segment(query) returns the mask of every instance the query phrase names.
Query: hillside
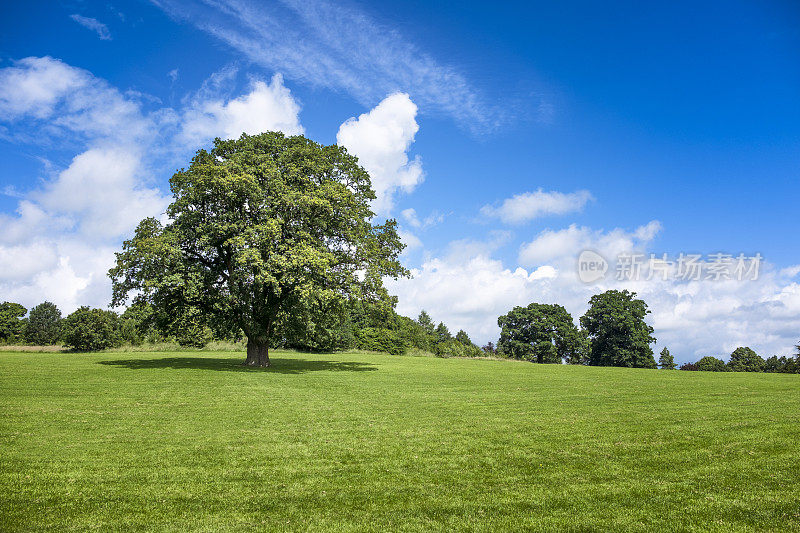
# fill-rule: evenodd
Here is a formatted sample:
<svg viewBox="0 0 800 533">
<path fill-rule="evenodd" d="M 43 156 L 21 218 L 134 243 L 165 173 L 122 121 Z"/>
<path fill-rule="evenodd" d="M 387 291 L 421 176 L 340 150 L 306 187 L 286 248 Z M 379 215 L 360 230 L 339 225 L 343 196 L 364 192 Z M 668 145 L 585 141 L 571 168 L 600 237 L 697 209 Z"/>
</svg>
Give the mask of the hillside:
<svg viewBox="0 0 800 533">
<path fill-rule="evenodd" d="M 0 529 L 8 531 L 50 529 L 151 530 L 285 529 L 342 530 L 562 529 L 669 530 L 680 524 L 686 530 L 800 530 L 800 375 L 686 372 L 544 365 L 507 361 L 390 356 L 370 353 L 312 354 L 273 352 L 273 368 L 252 371 L 241 366 L 241 353 L 0 353 Z"/>
</svg>

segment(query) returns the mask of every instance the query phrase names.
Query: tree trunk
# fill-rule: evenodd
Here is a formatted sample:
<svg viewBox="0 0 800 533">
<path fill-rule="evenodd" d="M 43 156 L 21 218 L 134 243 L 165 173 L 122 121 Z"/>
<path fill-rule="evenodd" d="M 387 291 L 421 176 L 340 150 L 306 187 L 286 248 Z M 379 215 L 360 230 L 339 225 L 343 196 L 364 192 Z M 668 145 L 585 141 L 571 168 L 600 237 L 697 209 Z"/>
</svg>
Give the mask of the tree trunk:
<svg viewBox="0 0 800 533">
<path fill-rule="evenodd" d="M 268 354 L 268 342 L 261 340 L 248 338 L 247 347 L 247 358 L 245 362 L 246 366 L 258 367 L 265 368 L 270 366 L 270 362 Z"/>
</svg>

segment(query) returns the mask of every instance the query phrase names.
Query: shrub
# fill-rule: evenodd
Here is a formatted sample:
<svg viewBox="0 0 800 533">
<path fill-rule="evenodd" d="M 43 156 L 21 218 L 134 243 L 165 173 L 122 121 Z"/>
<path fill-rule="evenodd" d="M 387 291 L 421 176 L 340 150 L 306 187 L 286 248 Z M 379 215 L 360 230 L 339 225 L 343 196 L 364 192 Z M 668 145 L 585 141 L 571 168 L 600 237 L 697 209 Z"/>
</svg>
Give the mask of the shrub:
<svg viewBox="0 0 800 533">
<path fill-rule="evenodd" d="M 716 358 L 712 356 L 705 356 L 695 363 L 697 370 L 702 371 L 723 372 L 728 371 L 728 368 L 724 362 L 720 359 Z"/>
<path fill-rule="evenodd" d="M 366 327 L 355 331 L 356 347 L 360 349 L 372 351 L 385 352 L 394 355 L 400 355 L 406 352 L 407 346 L 397 331 L 381 328 Z"/>
<path fill-rule="evenodd" d="M 51 302 L 46 301 L 31 309 L 27 322 L 24 329 L 24 336 L 26 344 L 42 346 L 56 344 L 60 341 L 62 319 L 60 310 Z"/>
<path fill-rule="evenodd" d="M 697 371 L 699 370 L 696 364 L 694 363 L 685 363 L 679 367 L 679 370 L 690 371 Z"/>
<path fill-rule="evenodd" d="M 78 351 L 96 351 L 121 345 L 122 339 L 120 332 L 120 320 L 117 314 L 112 311 L 93 309 L 85 306 L 80 308 L 65 318 L 63 322 L 63 340 L 66 345 Z"/>
<path fill-rule="evenodd" d="M 477 357 L 485 355 L 480 348 L 473 344 L 466 344 L 454 339 L 450 339 L 437 344 L 434 349 L 434 354 L 439 357 Z"/>
</svg>

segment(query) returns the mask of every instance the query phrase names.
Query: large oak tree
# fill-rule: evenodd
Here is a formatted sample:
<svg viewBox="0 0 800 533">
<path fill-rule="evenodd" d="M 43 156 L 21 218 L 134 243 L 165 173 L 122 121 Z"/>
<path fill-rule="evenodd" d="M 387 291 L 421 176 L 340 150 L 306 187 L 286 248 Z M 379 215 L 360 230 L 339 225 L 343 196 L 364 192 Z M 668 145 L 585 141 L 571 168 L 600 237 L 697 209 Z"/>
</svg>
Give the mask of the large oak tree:
<svg viewBox="0 0 800 533">
<path fill-rule="evenodd" d="M 280 133 L 269 132 L 232 140 L 215 140 L 213 150 L 198 150 L 189 167 L 176 172 L 169 182 L 174 198 L 166 213 L 170 219 L 165 225 L 152 218 L 141 221 L 133 238 L 125 242 L 109 274 L 113 282 L 113 306 L 124 304 L 131 293 L 136 301 L 146 301 L 192 324 L 203 322 L 217 330 L 241 329 L 247 337 L 247 365 L 269 367 L 268 348 L 281 317 L 312 307 L 324 308 L 350 298 L 377 298 L 384 294 L 382 278 L 408 275 L 397 258 L 403 247 L 398 236 L 394 219 L 374 225 L 370 203 L 375 197 L 368 174 L 343 147 L 321 145 L 301 136 L 287 137 Z"/>
</svg>

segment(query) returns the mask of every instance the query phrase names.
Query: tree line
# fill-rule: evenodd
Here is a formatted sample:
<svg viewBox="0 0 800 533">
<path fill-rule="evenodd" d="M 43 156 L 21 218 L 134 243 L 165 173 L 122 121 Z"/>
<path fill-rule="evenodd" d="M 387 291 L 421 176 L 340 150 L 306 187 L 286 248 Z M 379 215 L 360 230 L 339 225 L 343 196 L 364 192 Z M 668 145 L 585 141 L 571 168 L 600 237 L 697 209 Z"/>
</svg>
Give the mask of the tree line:
<svg viewBox="0 0 800 533">
<path fill-rule="evenodd" d="M 281 317 L 271 347 L 320 352 L 358 349 L 399 355 L 424 351 L 440 357 L 495 357 L 521 360 L 542 364 L 572 364 L 672 370 L 678 368 L 668 348 L 663 348 L 656 363 L 651 346 L 655 340 L 652 328 L 646 324 L 647 305 L 632 292 L 611 290 L 591 297 L 589 308 L 577 325 L 568 311 L 561 305 L 532 303 L 525 307 L 517 306 L 497 319 L 502 332 L 498 341 L 479 348 L 462 329 L 453 335 L 443 322 L 436 323 L 424 309 L 415 320 L 395 312 L 396 298 L 386 297 L 377 301 L 354 301 L 338 309 L 309 309 Z M 186 347 L 201 348 L 214 341 L 245 342 L 244 332 L 229 329 L 224 322 L 209 326 L 207 321 L 159 311 L 157 307 L 144 302 L 134 303 L 120 314 L 110 310 L 81 307 L 64 318 L 55 304 L 46 301 L 29 310 L 17 303 L 5 302 L 0 305 L 0 342 L 7 344 L 47 345 L 62 344 L 76 351 L 94 351 L 126 345 L 137 346 L 170 342 Z M 720 358 L 707 355 L 696 362 L 683 364 L 678 369 L 687 371 L 800 373 L 800 349 L 799 345 L 795 356 L 774 356 L 764 359 L 749 347 L 739 347 L 732 352 L 727 363 Z"/>
</svg>

